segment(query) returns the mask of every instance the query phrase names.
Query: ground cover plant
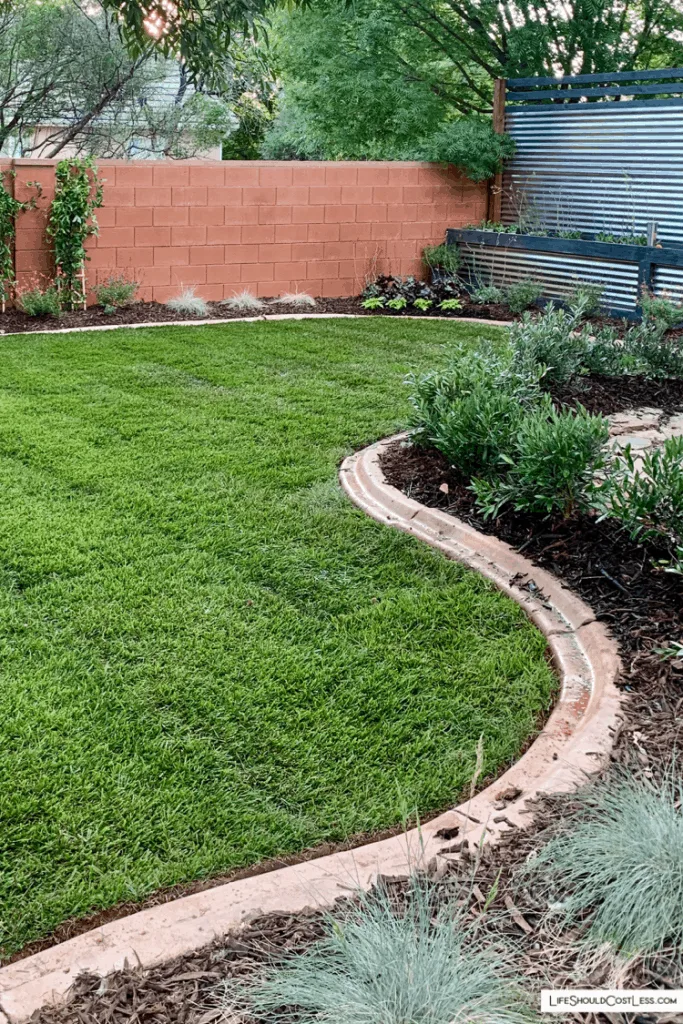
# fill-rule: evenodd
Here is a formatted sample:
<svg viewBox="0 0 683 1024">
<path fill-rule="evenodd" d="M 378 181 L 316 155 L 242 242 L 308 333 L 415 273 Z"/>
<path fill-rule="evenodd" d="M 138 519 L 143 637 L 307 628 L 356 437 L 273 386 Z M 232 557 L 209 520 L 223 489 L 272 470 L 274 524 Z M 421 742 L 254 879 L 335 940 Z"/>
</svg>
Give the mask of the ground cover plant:
<svg viewBox="0 0 683 1024">
<path fill-rule="evenodd" d="M 449 806 L 472 776 L 478 738 L 483 735 L 484 776 L 514 758 L 549 701 L 554 679 L 544 657 L 545 642 L 516 607 L 482 579 L 400 533 L 376 524 L 344 497 L 337 482 L 338 463 L 345 454 L 406 424 L 407 396 L 397 384 L 415 366 L 434 364 L 452 336 L 476 345 L 480 330 L 469 325 L 360 319 L 6 337 L 0 369 L 0 648 L 3 668 L 0 680 L 0 943 L 7 954 L 71 916 L 143 896 L 154 889 L 403 821 L 406 814 Z"/>
</svg>

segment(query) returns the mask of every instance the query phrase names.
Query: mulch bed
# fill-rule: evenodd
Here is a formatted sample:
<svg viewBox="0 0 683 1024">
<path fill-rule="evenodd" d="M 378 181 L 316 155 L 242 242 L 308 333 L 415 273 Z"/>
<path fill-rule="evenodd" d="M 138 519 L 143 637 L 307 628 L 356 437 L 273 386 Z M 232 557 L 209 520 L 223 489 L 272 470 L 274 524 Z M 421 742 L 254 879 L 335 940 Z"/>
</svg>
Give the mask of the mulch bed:
<svg viewBox="0 0 683 1024">
<path fill-rule="evenodd" d="M 557 574 L 592 606 L 598 618 L 607 623 L 620 643 L 624 669 L 620 684 L 629 695 L 612 759 L 653 779 L 664 772 L 681 740 L 680 712 L 683 707 L 683 661 L 662 660 L 656 650 L 683 636 L 683 579 L 663 572 L 654 564 L 662 552 L 631 543 L 617 526 L 585 515 L 554 523 L 508 512 L 493 522 L 484 522 L 475 509 L 471 492 L 438 451 L 417 449 L 399 441 L 385 454 L 381 465 L 389 482 L 424 504 L 444 510 L 512 544 L 539 565 Z M 318 912 L 307 911 L 294 915 L 270 915 L 254 921 L 237 935 L 228 936 L 196 952 L 146 972 L 131 966 L 104 979 L 86 974 L 77 980 L 67 1005 L 45 1007 L 33 1017 L 34 1024 L 121 1024 L 142 1021 L 152 1024 L 211 1024 L 226 1019 L 221 1008 L 221 982 L 233 978 L 246 978 L 283 953 L 303 950 L 323 935 L 325 918 Z M 520 889 L 509 884 L 514 871 L 541 843 L 547 829 L 555 828 L 559 814 L 572 812 L 572 797 L 547 797 L 537 802 L 532 826 L 505 834 L 495 848 L 472 851 L 452 833 L 444 837 L 444 849 L 459 857 L 437 871 L 446 897 L 453 899 L 453 886 L 459 886 L 473 919 L 480 915 L 487 895 L 498 888 L 483 923 L 494 941 L 501 937 L 516 944 L 519 968 L 533 988 L 539 988 L 551 967 L 554 983 L 577 987 L 575 934 L 550 936 L 543 931 L 543 899 L 530 888 Z M 554 401 L 574 405 L 578 400 L 592 410 L 610 413 L 649 404 L 671 413 L 683 410 L 683 382 L 585 378 L 578 386 L 554 390 Z M 638 964 L 628 981 L 631 987 L 660 987 L 668 982 L 651 961 Z M 586 986 L 607 986 L 609 964 L 594 963 L 583 979 Z M 406 880 L 388 880 L 400 899 L 406 888 Z M 635 1024 L 648 1024 L 658 1018 L 628 1017 Z"/>
</svg>

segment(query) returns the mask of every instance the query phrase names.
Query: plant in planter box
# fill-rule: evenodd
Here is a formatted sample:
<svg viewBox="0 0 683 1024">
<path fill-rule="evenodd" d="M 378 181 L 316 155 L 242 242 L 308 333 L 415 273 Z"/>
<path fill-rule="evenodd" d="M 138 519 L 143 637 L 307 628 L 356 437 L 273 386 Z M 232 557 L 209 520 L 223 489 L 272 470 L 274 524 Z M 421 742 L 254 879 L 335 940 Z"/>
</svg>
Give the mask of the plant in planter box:
<svg viewBox="0 0 683 1024">
<path fill-rule="evenodd" d="M 640 303 L 642 311 L 642 316 L 644 321 L 663 325 L 668 329 L 683 322 L 683 306 L 672 301 L 666 294 L 656 295 L 644 287 L 640 295 Z"/>
</svg>

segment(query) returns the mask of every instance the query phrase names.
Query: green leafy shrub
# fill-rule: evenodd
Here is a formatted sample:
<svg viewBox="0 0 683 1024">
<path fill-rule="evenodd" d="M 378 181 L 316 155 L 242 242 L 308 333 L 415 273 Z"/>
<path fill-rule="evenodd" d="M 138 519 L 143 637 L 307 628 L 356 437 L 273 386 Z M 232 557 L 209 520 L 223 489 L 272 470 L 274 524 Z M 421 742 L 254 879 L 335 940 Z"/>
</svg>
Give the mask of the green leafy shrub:
<svg viewBox="0 0 683 1024">
<path fill-rule="evenodd" d="M 389 300 L 386 304 L 388 308 L 395 310 L 401 310 L 407 307 L 407 299 L 403 296 L 399 296 Z"/>
<path fill-rule="evenodd" d="M 680 780 L 671 769 L 663 782 L 642 781 L 620 774 L 607 781 L 579 791 L 580 810 L 527 866 L 520 880 L 531 878 L 545 888 L 548 902 L 566 923 L 588 922 L 587 940 L 593 944 L 609 943 L 628 953 L 657 951 L 670 944 L 678 950 L 683 942 L 683 815 L 680 809 L 683 793 Z"/>
<path fill-rule="evenodd" d="M 643 320 L 664 326 L 668 329 L 683 322 L 683 306 L 674 302 L 665 295 L 655 295 L 644 287 L 640 295 L 640 303 L 642 311 Z"/>
<path fill-rule="evenodd" d="M 55 286 L 51 285 L 44 289 L 39 286 L 33 287 L 17 294 L 17 300 L 19 307 L 30 317 L 51 316 L 59 316 L 61 309 L 60 296 Z"/>
<path fill-rule="evenodd" d="M 541 284 L 530 279 L 525 279 L 507 286 L 505 290 L 505 301 L 513 313 L 520 313 L 532 306 L 541 296 L 543 290 Z"/>
<path fill-rule="evenodd" d="M 209 312 L 209 307 L 207 302 L 199 296 L 197 296 L 193 287 L 186 287 L 178 296 L 171 299 L 166 302 L 166 306 L 175 312 L 191 316 L 195 316 L 206 317 Z"/>
<path fill-rule="evenodd" d="M 536 365 L 543 367 L 546 379 L 561 382 L 565 382 L 581 372 L 584 365 L 586 354 L 591 348 L 592 328 L 588 325 L 579 331 L 581 313 L 557 309 L 550 302 L 538 317 L 533 317 L 528 313 L 524 313 L 520 321 L 512 324 L 509 330 L 509 337 L 516 363 L 520 366 L 528 367 Z"/>
<path fill-rule="evenodd" d="M 588 507 L 591 503 L 594 476 L 605 462 L 605 446 L 609 438 L 609 423 L 604 417 L 592 415 L 580 406 L 575 410 L 556 411 L 549 396 L 545 396 L 542 405 L 524 415 L 518 424 L 509 450 L 501 453 L 501 461 L 507 465 L 507 472 L 500 478 L 474 480 L 472 484 L 480 510 L 488 518 L 497 516 L 504 506 L 509 504 L 517 511 L 549 515 L 559 513 L 568 518 L 575 510 Z"/>
<path fill-rule="evenodd" d="M 557 237 L 565 239 L 581 239 L 582 235 L 581 231 L 577 229 L 561 229 L 557 231 Z"/>
<path fill-rule="evenodd" d="M 462 302 L 458 299 L 452 298 L 444 300 L 438 304 L 438 309 L 445 311 L 454 311 L 458 310 L 462 308 Z"/>
<path fill-rule="evenodd" d="M 683 377 L 683 339 L 678 336 L 667 336 L 667 325 L 660 320 L 646 320 L 631 328 L 624 337 L 622 350 L 623 354 L 622 360 L 625 372 L 639 373 L 653 378 L 666 377 Z"/>
<path fill-rule="evenodd" d="M 117 277 L 112 276 L 102 283 L 96 286 L 94 290 L 97 302 L 100 306 L 107 307 L 114 309 L 132 304 L 139 286 L 137 282 L 127 279 L 123 274 Z"/>
<path fill-rule="evenodd" d="M 449 368 L 419 376 L 409 375 L 412 437 L 416 444 L 437 447 L 461 473 L 468 476 L 492 473 L 500 464 L 502 455 L 511 450 L 513 438 L 526 409 L 539 399 L 538 376 L 531 373 L 518 375 L 512 370 L 509 355 L 497 353 L 490 345 L 485 345 L 475 352 L 466 347 L 455 349 Z"/>
<path fill-rule="evenodd" d="M 608 476 L 599 489 L 599 494 L 603 515 L 618 519 L 624 525 L 632 539 L 661 539 L 673 547 L 683 544 L 683 437 L 674 437 L 666 440 L 662 446 L 647 451 L 643 457 L 641 468 L 636 468 L 630 446 L 615 455 Z"/>
<path fill-rule="evenodd" d="M 359 894 L 357 908 L 346 917 L 329 918 L 325 936 L 305 952 L 269 969 L 263 980 L 243 989 L 252 1017 L 287 1020 L 305 1024 L 449 1024 L 470 1022 L 478 1024 L 523 1024 L 534 1019 L 518 985 L 509 950 L 484 939 L 452 899 L 439 905 L 428 884 L 415 878 L 405 908 L 399 909 L 384 887 L 369 895 Z"/>
<path fill-rule="evenodd" d="M 361 304 L 363 308 L 370 310 L 383 308 L 385 304 L 385 300 L 380 296 L 372 296 L 363 300 Z"/>
<path fill-rule="evenodd" d="M 425 298 L 417 298 L 413 301 L 412 305 L 416 308 L 423 312 L 426 312 L 433 305 L 433 301 L 429 299 Z"/>
<path fill-rule="evenodd" d="M 496 133 L 489 120 L 462 117 L 445 124 L 419 143 L 417 147 L 411 146 L 409 158 L 454 165 L 464 170 L 471 180 L 480 181 L 493 177 L 501 168 L 504 161 L 514 154 L 516 146 L 510 135 Z"/>
<path fill-rule="evenodd" d="M 439 245 L 428 246 L 423 249 L 423 258 L 425 263 L 431 270 L 438 269 L 452 275 L 456 275 L 461 263 L 460 251 L 456 245 L 448 245 L 444 243 Z"/>
<path fill-rule="evenodd" d="M 492 285 L 486 285 L 475 289 L 471 294 L 470 299 L 477 304 L 502 304 L 505 300 L 505 293 L 502 288 Z"/>
<path fill-rule="evenodd" d="M 595 235 L 595 240 L 615 244 L 634 245 L 643 246 L 647 245 L 647 239 L 645 235 L 627 234 L 621 235 L 617 235 L 607 232 L 600 232 Z"/>
</svg>

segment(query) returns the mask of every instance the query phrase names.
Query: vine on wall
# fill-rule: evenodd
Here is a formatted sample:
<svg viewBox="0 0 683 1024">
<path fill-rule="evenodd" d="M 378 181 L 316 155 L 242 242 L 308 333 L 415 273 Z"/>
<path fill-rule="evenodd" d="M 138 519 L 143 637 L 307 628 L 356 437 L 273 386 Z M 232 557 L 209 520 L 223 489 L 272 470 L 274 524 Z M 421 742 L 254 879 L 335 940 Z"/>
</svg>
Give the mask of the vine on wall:
<svg viewBox="0 0 683 1024">
<path fill-rule="evenodd" d="M 5 313 L 7 301 L 10 297 L 15 283 L 15 272 L 13 254 L 13 245 L 16 233 L 16 217 L 20 211 L 33 208 L 36 202 L 37 196 L 26 202 L 19 202 L 7 189 L 5 183 L 5 176 L 16 177 L 16 172 L 12 170 L 0 171 L 0 310 Z M 38 195 L 42 192 L 41 187 L 38 182 L 27 182 L 27 185 L 35 187 Z"/>
<path fill-rule="evenodd" d="M 92 158 L 82 159 L 66 159 L 58 163 L 55 170 L 55 195 L 50 208 L 47 230 L 47 236 L 51 239 L 56 272 L 56 282 L 62 308 L 73 309 L 79 305 L 86 306 L 85 262 L 89 259 L 85 247 L 87 238 L 98 233 L 98 227 L 94 212 L 103 203 L 103 187 Z"/>
</svg>

